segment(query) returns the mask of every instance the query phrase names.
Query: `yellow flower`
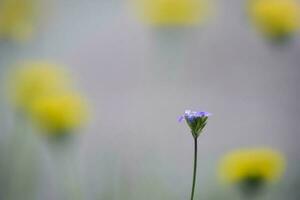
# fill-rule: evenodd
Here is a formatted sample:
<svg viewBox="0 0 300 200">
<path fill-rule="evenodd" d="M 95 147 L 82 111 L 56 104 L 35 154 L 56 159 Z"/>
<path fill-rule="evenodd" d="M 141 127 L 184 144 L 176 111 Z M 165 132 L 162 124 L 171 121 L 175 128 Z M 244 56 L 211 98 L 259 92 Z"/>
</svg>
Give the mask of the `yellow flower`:
<svg viewBox="0 0 300 200">
<path fill-rule="evenodd" d="M 39 124 L 41 128 L 43 128 L 45 132 L 56 135 L 69 133 L 80 127 L 86 120 L 87 112 L 87 108 L 86 103 L 80 95 L 72 93 L 64 94 L 40 97 L 35 100 L 32 104 L 31 108 L 30 113 L 33 119 Z"/>
<path fill-rule="evenodd" d="M 70 81 L 65 71 L 57 65 L 45 62 L 28 62 L 22 64 L 12 75 L 9 79 L 9 95 L 14 105 L 19 109 L 26 110 L 35 98 L 45 95 L 49 95 L 52 93 L 58 93 L 66 90 L 69 86 Z"/>
<path fill-rule="evenodd" d="M 239 183 L 254 178 L 266 182 L 276 181 L 282 174 L 284 169 L 285 162 L 283 157 L 280 153 L 275 151 L 271 149 L 262 148 L 260 149 L 248 149 L 238 150 L 231 152 L 224 157 L 221 161 L 220 166 L 220 176 L 221 180 L 232 183 Z"/>
<path fill-rule="evenodd" d="M 253 21 L 257 26 L 259 30 L 260 30 L 266 34 L 271 37 L 275 37 L 275 38 L 288 36 L 299 30 L 300 26 L 300 6 L 297 0 L 251 0 L 249 12 L 251 17 L 252 17 Z"/>
<path fill-rule="evenodd" d="M 34 22 L 36 17 L 35 14 L 36 9 L 35 6 L 36 0 L 2 0 L 0 3 L 0 38 L 10 38 L 22 41 L 28 39 L 31 35 L 33 31 Z"/>
<path fill-rule="evenodd" d="M 151 24 L 158 25 L 192 25 L 196 24 L 202 20 L 206 14 L 207 10 L 207 3 L 203 0 L 135 0 L 137 8 L 141 15 L 145 21 Z"/>
</svg>

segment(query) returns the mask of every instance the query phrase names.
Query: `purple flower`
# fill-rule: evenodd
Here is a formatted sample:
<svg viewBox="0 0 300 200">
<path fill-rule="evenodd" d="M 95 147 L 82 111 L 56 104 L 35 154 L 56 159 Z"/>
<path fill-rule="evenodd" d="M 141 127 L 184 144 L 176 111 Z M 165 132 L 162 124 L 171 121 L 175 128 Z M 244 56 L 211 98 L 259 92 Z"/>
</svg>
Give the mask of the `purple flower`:
<svg viewBox="0 0 300 200">
<path fill-rule="evenodd" d="M 194 137 L 197 138 L 200 134 L 204 128 L 206 124 L 208 117 L 212 115 L 211 113 L 202 111 L 196 111 L 186 110 L 184 114 L 185 115 L 180 116 L 178 120 L 179 122 L 183 122 L 181 121 L 185 120 L 191 129 L 191 131 Z"/>
<path fill-rule="evenodd" d="M 196 118 L 207 117 L 212 115 L 211 113 L 203 111 L 196 111 L 186 110 L 184 114 L 185 115 L 180 116 L 178 120 L 180 122 L 181 122 L 185 119 L 186 120 L 192 121 L 190 120 L 195 120 Z"/>
</svg>

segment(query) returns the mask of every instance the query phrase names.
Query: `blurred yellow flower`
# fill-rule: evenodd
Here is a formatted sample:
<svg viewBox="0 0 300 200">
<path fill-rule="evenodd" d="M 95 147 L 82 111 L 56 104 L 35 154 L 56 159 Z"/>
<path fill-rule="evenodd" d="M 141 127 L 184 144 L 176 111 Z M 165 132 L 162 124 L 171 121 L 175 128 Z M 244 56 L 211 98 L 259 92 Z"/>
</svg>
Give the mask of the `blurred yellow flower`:
<svg viewBox="0 0 300 200">
<path fill-rule="evenodd" d="M 207 13 L 207 2 L 204 0 L 135 0 L 136 5 L 138 10 L 145 21 L 151 24 L 158 25 L 192 25 L 196 24 L 202 20 Z"/>
<path fill-rule="evenodd" d="M 60 67 L 54 64 L 45 62 L 29 62 L 25 63 L 22 63 L 20 67 L 10 76 L 8 81 L 9 85 L 9 94 L 13 103 L 18 109 L 22 109 L 26 110 L 35 98 L 45 95 L 49 95 L 53 93 L 57 93 L 62 92 L 68 89 L 70 84 L 70 80 L 65 71 Z"/>
<path fill-rule="evenodd" d="M 21 41 L 28 39 L 31 35 L 33 31 L 34 22 L 36 17 L 35 15 L 36 7 L 35 9 L 36 4 L 36 0 L 2 0 L 0 3 L 0 38 L 10 38 Z"/>
<path fill-rule="evenodd" d="M 266 34 L 271 37 L 275 37 L 275 38 L 288 36 L 299 30 L 300 26 L 300 3 L 296 0 L 251 0 L 250 3 L 249 13 L 252 18 L 254 23 L 257 25 L 258 29 Z"/>
<path fill-rule="evenodd" d="M 48 133 L 56 135 L 68 133 L 73 131 L 81 126 L 86 121 L 87 113 L 87 106 L 85 101 L 80 95 L 72 93 L 65 94 L 46 96 L 40 97 L 35 100 L 32 104 L 31 108 L 30 113 L 32 117 L 40 126 L 42 128 Z"/>
<path fill-rule="evenodd" d="M 256 178 L 262 181 L 276 181 L 282 174 L 284 170 L 285 161 L 283 156 L 278 152 L 271 149 L 262 148 L 260 149 L 248 149 L 238 150 L 231 152 L 224 157 L 221 161 L 220 166 L 220 176 L 221 180 L 231 183 L 239 183 L 253 178 L 256 179 Z"/>
</svg>

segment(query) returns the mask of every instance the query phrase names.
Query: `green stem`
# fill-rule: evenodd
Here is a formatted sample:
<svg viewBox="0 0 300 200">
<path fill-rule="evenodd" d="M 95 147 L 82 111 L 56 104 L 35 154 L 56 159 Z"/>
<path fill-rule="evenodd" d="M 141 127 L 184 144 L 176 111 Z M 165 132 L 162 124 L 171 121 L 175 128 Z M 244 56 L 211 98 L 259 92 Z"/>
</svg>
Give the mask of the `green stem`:
<svg viewBox="0 0 300 200">
<path fill-rule="evenodd" d="M 74 150 L 73 141 L 64 141 L 67 143 L 60 143 L 61 141 L 51 141 L 54 143 L 50 143 L 51 153 L 52 154 L 55 173 L 57 175 L 56 180 L 58 182 L 57 186 L 57 191 L 58 199 L 71 200 L 80 200 L 84 198 L 82 196 L 81 181 L 79 178 L 79 171 L 77 163 L 76 155 Z M 66 139 L 64 138 L 57 138 L 60 139 Z"/>
<path fill-rule="evenodd" d="M 194 141 L 194 161 L 193 176 L 192 189 L 191 196 L 191 200 L 195 199 L 194 198 L 194 194 L 196 181 L 197 165 L 197 139 L 195 136 Z"/>
</svg>

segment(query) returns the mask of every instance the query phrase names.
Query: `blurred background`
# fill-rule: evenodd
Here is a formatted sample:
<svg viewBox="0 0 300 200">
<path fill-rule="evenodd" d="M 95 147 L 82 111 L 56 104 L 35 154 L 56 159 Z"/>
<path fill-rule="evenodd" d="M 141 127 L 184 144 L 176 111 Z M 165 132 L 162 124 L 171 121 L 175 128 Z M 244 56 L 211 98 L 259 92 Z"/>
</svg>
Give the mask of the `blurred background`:
<svg viewBox="0 0 300 200">
<path fill-rule="evenodd" d="M 199 22 L 165 20 L 160 25 L 146 20 L 140 14 L 148 12 L 135 1 L 115 0 L 96 0 L 92 1 L 72 0 L 26 0 L 22 1 L 10 0 L 18 2 L 13 13 L 20 13 L 23 28 L 0 32 L 1 106 L 0 136 L 1 146 L 0 199 L 41 199 L 45 200 L 60 199 L 84 199 L 127 200 L 188 199 L 191 185 L 193 149 L 193 141 L 187 125 L 178 123 L 177 118 L 187 109 L 202 109 L 212 113 L 205 130 L 199 139 L 198 172 L 196 199 L 224 199 L 226 195 L 233 195 L 219 182 L 217 173 L 219 159 L 229 151 L 240 148 L 267 147 L 280 151 L 286 158 L 286 170 L 281 180 L 269 189 L 264 199 L 299 199 L 300 169 L 299 145 L 300 91 L 297 87 L 300 82 L 300 45 L 299 32 L 295 32 L 288 40 L 280 41 L 271 39 L 255 27 L 248 15 L 247 7 L 249 2 L 238 0 L 215 0 L 206 7 L 206 13 Z M 72 142 L 49 145 L 46 138 L 38 134 L 32 123 L 27 121 L 15 108 L 7 92 L 7 82 L 16 80 L 8 75 L 21 64 L 30 61 L 39 61 L 56 63 L 69 72 L 74 80 L 74 86 L 86 100 L 88 107 L 88 116 L 85 124 L 72 133 Z M 80 188 L 81 194 L 73 198 L 62 197 L 59 193 L 62 177 L 71 171 L 68 165 L 75 166 L 77 171 L 70 175 L 70 182 L 81 183 L 72 190 L 75 194 Z M 0 6 L 0 17 L 4 10 L 6 0 L 2 0 Z M 19 132 L 15 138 L 14 132 Z"/>
</svg>

